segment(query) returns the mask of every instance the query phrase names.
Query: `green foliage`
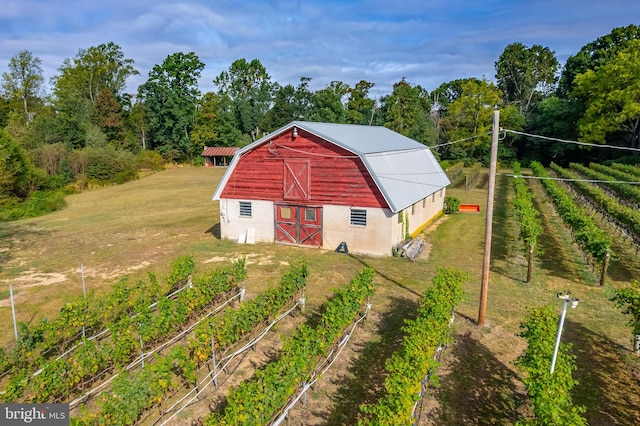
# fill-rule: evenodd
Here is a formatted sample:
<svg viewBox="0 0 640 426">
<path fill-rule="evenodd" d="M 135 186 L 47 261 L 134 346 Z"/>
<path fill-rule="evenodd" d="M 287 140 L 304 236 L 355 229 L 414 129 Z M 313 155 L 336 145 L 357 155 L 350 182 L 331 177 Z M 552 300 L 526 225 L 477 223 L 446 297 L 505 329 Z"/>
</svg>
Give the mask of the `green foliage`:
<svg viewBox="0 0 640 426">
<path fill-rule="evenodd" d="M 540 180 L 551 198 L 558 212 L 565 222 L 572 230 L 573 237 L 578 244 L 584 251 L 592 256 L 598 262 L 603 262 L 607 253 L 611 251 L 611 238 L 601 229 L 597 225 L 592 216 L 588 215 L 583 209 L 577 206 L 570 195 L 553 181 L 548 179 Z M 530 166 L 535 176 L 542 177 L 548 177 L 547 173 L 542 165 L 536 162 L 532 162 Z"/>
<path fill-rule="evenodd" d="M 325 306 L 325 311 L 315 329 L 303 324 L 291 338 L 284 343 L 281 358 L 270 363 L 262 370 L 257 371 L 253 378 L 232 389 L 227 396 L 225 408 L 222 413 L 214 412 L 204 418 L 204 425 L 247 425 L 266 424 L 287 401 L 303 381 L 308 381 L 319 359 L 326 354 L 336 342 L 343 330 L 352 323 L 359 309 L 373 292 L 373 278 L 376 272 L 371 268 L 366 268 L 355 277 L 348 286 L 336 290 L 333 297 Z"/>
<path fill-rule="evenodd" d="M 200 95 L 197 84 L 200 75 L 205 66 L 194 52 L 188 53 L 175 53 L 168 56 L 161 65 L 155 65 L 150 72 L 147 81 L 139 87 L 139 93 L 144 102 L 145 114 L 151 135 L 150 148 L 157 148 L 164 156 L 167 161 L 181 160 L 193 157 L 195 153 L 189 134 L 193 128 L 196 111 L 197 100 Z"/>
<path fill-rule="evenodd" d="M 581 177 L 573 173 L 569 170 L 563 168 L 551 162 L 551 169 L 561 177 L 575 180 L 572 184 L 577 190 L 588 197 L 606 213 L 627 227 L 631 232 L 640 237 L 640 211 L 636 208 L 628 207 L 620 202 L 617 198 L 610 196 L 597 186 L 591 183 L 578 180 Z"/>
<path fill-rule="evenodd" d="M 640 335 L 640 282 L 632 279 L 630 287 L 621 288 L 615 290 L 615 294 L 610 299 L 618 308 L 622 309 L 622 313 L 631 316 L 628 323 L 629 327 L 631 327 L 634 335 Z"/>
<path fill-rule="evenodd" d="M 559 65 L 554 52 L 547 48 L 540 45 L 534 45 L 530 48 L 518 42 L 509 44 L 505 49 L 495 64 L 498 87 L 504 94 L 505 103 L 515 105 L 519 110 L 521 114 L 527 114 L 535 108 L 535 104 L 550 93 L 554 88 L 557 79 L 556 75 Z"/>
<path fill-rule="evenodd" d="M 259 126 L 269 110 L 273 97 L 274 86 L 266 69 L 258 59 L 254 59 L 249 62 L 245 58 L 235 60 L 226 71 L 221 72 L 213 81 L 219 89 L 218 95 L 226 95 L 229 99 L 232 112 L 238 128 L 242 134 L 251 135 L 251 139 L 255 140 L 261 135 Z"/>
<path fill-rule="evenodd" d="M 349 95 L 346 107 L 345 114 L 346 122 L 350 124 L 370 125 L 372 121 L 375 110 L 375 101 L 369 97 L 369 90 L 374 87 L 374 83 L 362 80 L 349 90 Z"/>
<path fill-rule="evenodd" d="M 524 179 L 516 177 L 513 181 L 515 193 L 514 204 L 517 220 L 520 226 L 520 237 L 525 244 L 525 249 L 528 251 L 530 247 L 537 245 L 537 240 L 542 232 L 542 226 L 539 217 L 539 213 L 533 203 L 533 194 L 529 191 L 528 186 Z M 521 175 L 520 163 L 513 163 L 513 173 L 517 176 Z"/>
<path fill-rule="evenodd" d="M 119 424 L 124 421 L 128 424 L 132 424 L 139 420 L 144 411 L 156 406 L 162 406 L 179 384 L 193 386 L 197 378 L 196 372 L 203 362 L 208 361 L 211 357 L 211 338 L 214 337 L 217 351 L 223 350 L 243 336 L 277 315 L 305 285 L 308 272 L 305 261 L 295 265 L 282 277 L 279 287 L 270 289 L 248 302 L 243 304 L 237 311 L 232 309 L 225 310 L 222 317 L 213 317 L 195 328 L 195 338 L 190 339 L 188 345 L 174 345 L 166 355 L 157 355 L 146 363 L 144 370 L 119 376 L 112 392 L 102 395 L 96 404 L 98 408 L 84 414 L 77 424 Z M 216 281 L 221 282 L 218 272 L 214 272 L 212 276 L 217 276 Z M 228 277 L 232 281 L 243 277 L 234 274 L 234 278 Z M 236 265 L 244 269 L 244 259 Z M 227 335 L 228 340 L 218 338 Z M 212 279 L 205 275 L 204 280 Z"/>
<path fill-rule="evenodd" d="M 585 407 L 573 405 L 571 391 L 578 382 L 572 378 L 572 372 L 576 370 L 575 357 L 569 354 L 570 344 L 560 344 L 553 375 L 549 372 L 555 344 L 557 324 L 557 317 L 552 306 L 530 309 L 527 316 L 520 326 L 521 330 L 520 336 L 525 338 L 528 345 L 523 354 L 519 356 L 515 364 L 524 370 L 526 376 L 523 380 L 533 407 L 534 418 L 521 421 L 518 425 L 565 425 L 578 426 L 587 425 L 586 420 L 579 415 L 585 412 Z"/>
<path fill-rule="evenodd" d="M 195 278 L 192 285 L 184 288 L 177 296 L 170 298 L 163 296 L 169 284 L 163 289 L 152 274 L 148 282 L 138 281 L 132 284 L 123 279 L 113 287 L 112 292 L 100 298 L 90 295 L 65 304 L 58 317 L 50 321 L 44 320 L 32 328 L 23 323 L 20 329 L 21 342 L 13 354 L 12 374 L 27 378 L 7 385 L 12 389 L 3 396 L 5 402 L 16 401 L 24 394 L 28 399 L 40 402 L 55 401 L 96 380 L 102 373 L 126 366 L 140 351 L 140 337 L 148 346 L 172 338 L 189 321 L 232 291 L 237 291 L 239 282 L 246 278 L 245 263 L 243 259 L 232 265 Z M 189 268 L 189 257 L 177 260 L 172 266 L 171 278 L 183 277 Z M 95 333 L 99 339 L 92 340 L 84 339 L 82 329 L 89 333 Z M 36 375 L 28 375 L 38 365 L 43 371 Z M 68 355 L 55 358 L 56 355 L 68 351 Z"/>
<path fill-rule="evenodd" d="M 164 158 L 158 153 L 154 151 L 144 150 L 139 152 L 136 156 L 137 160 L 137 167 L 142 170 L 160 171 L 165 169 L 165 165 Z"/>
<path fill-rule="evenodd" d="M 454 159 L 460 159 L 468 157 L 475 158 L 481 158 L 490 151 L 490 135 L 492 123 L 493 109 L 502 106 L 502 92 L 492 83 L 484 79 L 480 80 L 472 78 L 460 82 L 460 95 L 447 105 L 446 115 L 442 120 L 442 125 L 449 140 L 453 141 L 479 135 L 478 137 L 452 145 L 443 153 L 443 158 Z"/>
<path fill-rule="evenodd" d="M 0 206 L 8 202 L 12 199 L 23 200 L 29 195 L 33 167 L 28 157 L 24 151 L 14 139 L 5 132 L 0 129 Z"/>
<path fill-rule="evenodd" d="M 588 168 L 578 163 L 570 163 L 569 166 L 572 169 L 577 171 L 581 174 L 596 180 L 602 181 L 606 188 L 612 189 L 621 199 L 634 202 L 640 206 L 640 187 L 636 184 L 622 182 L 640 182 L 640 177 L 614 168 L 596 163 L 590 163 Z"/>
<path fill-rule="evenodd" d="M 451 331 L 449 326 L 454 307 L 463 299 L 462 285 L 469 280 L 469 275 L 454 268 L 440 268 L 433 279 L 432 286 L 428 288 L 420 302 L 417 319 L 406 321 L 403 330 L 405 334 L 401 348 L 392 354 L 385 364 L 387 373 L 385 381 L 386 395 L 373 405 L 364 405 L 359 408 L 365 417 L 357 424 L 362 425 L 378 425 L 382 426 L 413 425 L 415 420 L 411 416 L 414 403 L 421 397 L 422 381 L 429 372 L 430 379 L 437 383 L 436 371 L 438 364 L 434 359 L 434 354 L 439 346 L 450 342 Z"/>
<path fill-rule="evenodd" d="M 456 197 L 450 196 L 446 196 L 444 202 L 444 212 L 447 214 L 452 214 L 458 212 L 459 207 L 461 203 L 461 200 Z"/>
<path fill-rule="evenodd" d="M 69 192 L 63 189 L 58 190 L 53 190 L 35 191 L 31 193 L 27 199 L 19 203 L 8 203 L 0 207 L 0 221 L 10 221 L 40 216 L 63 208 L 66 204 L 64 198 Z"/>
<path fill-rule="evenodd" d="M 573 95 L 583 100 L 586 107 L 584 114 L 577 124 L 583 141 L 605 143 L 607 136 L 614 132 L 624 131 L 628 137 L 627 143 L 632 147 L 640 147 L 640 100 L 637 95 L 640 90 L 640 40 L 634 40 L 629 42 L 604 64 L 592 70 L 587 70 L 584 74 L 576 75 Z"/>
<path fill-rule="evenodd" d="M 640 39 L 640 26 L 631 24 L 626 27 L 618 27 L 613 29 L 609 34 L 599 37 L 595 40 L 586 44 L 574 55 L 568 57 L 562 72 L 558 89 L 559 96 L 563 97 L 567 97 L 574 87 L 574 80 L 578 76 L 605 64 L 632 40 Z"/>
<path fill-rule="evenodd" d="M 403 79 L 393 85 L 393 93 L 383 99 L 384 105 L 383 113 L 384 117 L 384 126 L 394 131 L 424 144 L 433 145 L 436 139 L 434 127 L 432 121 L 428 120 L 429 113 L 431 109 L 431 103 L 427 91 L 418 85 L 413 87 Z"/>
<path fill-rule="evenodd" d="M 137 179 L 138 174 L 136 158 L 130 151 L 118 151 L 110 147 L 94 148 L 86 150 L 88 155 L 85 173 L 88 179 L 102 184 L 113 183 L 120 184 L 129 181 Z"/>
</svg>

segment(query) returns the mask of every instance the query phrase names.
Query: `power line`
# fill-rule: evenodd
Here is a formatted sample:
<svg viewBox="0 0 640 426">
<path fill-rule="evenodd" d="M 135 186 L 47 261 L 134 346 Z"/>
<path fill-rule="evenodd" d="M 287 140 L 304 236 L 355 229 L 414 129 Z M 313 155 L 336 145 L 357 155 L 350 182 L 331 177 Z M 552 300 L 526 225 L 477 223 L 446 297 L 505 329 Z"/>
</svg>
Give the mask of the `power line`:
<svg viewBox="0 0 640 426">
<path fill-rule="evenodd" d="M 543 177 L 523 175 L 517 175 L 505 173 L 496 173 L 499 175 L 516 178 L 532 179 L 537 180 L 550 180 L 570 182 L 585 182 L 589 183 L 622 184 L 640 185 L 640 182 L 636 181 L 614 181 L 608 180 L 586 179 L 569 178 L 549 177 Z"/>
<path fill-rule="evenodd" d="M 458 140 L 441 144 L 435 145 L 429 148 L 436 148 L 450 145 L 458 143 L 477 138 L 484 135 L 488 135 L 490 133 L 486 132 L 488 133 L 484 133 L 473 135 L 473 136 Z"/>
<path fill-rule="evenodd" d="M 620 146 L 600 144 L 596 144 L 576 141 L 557 138 L 539 135 L 532 134 L 508 129 L 501 129 L 505 132 L 508 132 L 524 136 L 532 137 L 547 140 L 558 142 L 574 144 L 584 146 L 613 149 L 626 150 L 637 152 L 640 152 L 639 148 L 626 147 Z"/>
</svg>

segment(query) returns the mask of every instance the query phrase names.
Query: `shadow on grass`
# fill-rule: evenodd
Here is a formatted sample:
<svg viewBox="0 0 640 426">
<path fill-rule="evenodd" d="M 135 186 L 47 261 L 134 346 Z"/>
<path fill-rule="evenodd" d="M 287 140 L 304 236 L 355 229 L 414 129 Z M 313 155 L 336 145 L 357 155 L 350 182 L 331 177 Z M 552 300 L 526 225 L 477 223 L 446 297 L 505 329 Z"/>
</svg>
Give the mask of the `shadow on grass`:
<svg viewBox="0 0 640 426">
<path fill-rule="evenodd" d="M 516 391 L 516 384 L 517 377 L 511 369 L 493 356 L 490 350 L 472 336 L 471 331 L 456 337 L 456 341 L 451 352 L 445 352 L 444 357 L 452 360 L 448 365 L 449 374 L 440 380 L 440 387 L 437 391 L 436 398 L 441 406 L 429 413 L 432 424 L 457 426 L 462 425 L 512 425 L 519 417 L 517 410 L 521 403 L 524 396 Z"/>
<path fill-rule="evenodd" d="M 401 329 L 405 319 L 415 318 L 417 303 L 403 298 L 391 297 L 389 305 L 378 326 L 379 340 L 365 342 L 357 349 L 360 355 L 354 363 L 348 367 L 349 376 L 335 383 L 339 388 L 332 398 L 333 410 L 324 424 L 331 425 L 352 425 L 357 424 L 360 405 L 376 403 L 385 394 L 384 381 L 386 375 L 385 362 L 400 345 L 403 337 Z"/>
<path fill-rule="evenodd" d="M 511 199 L 512 190 L 510 178 L 503 176 L 498 176 L 496 180 L 496 186 L 493 219 L 491 257 L 492 257 L 491 270 L 492 271 L 512 280 L 517 281 L 524 282 L 524 277 L 520 276 L 515 276 L 513 269 L 515 269 L 514 260 L 514 247 L 521 247 L 522 243 L 516 236 L 517 230 L 514 229 L 515 220 L 510 218 L 513 211 L 513 207 Z"/>
<path fill-rule="evenodd" d="M 422 294 L 402 284 L 396 280 L 389 276 L 382 273 L 378 270 L 374 268 L 376 274 L 393 284 L 409 292 L 418 297 L 422 297 Z M 365 261 L 359 257 L 350 253 L 347 255 L 367 267 L 373 267 Z"/>
<path fill-rule="evenodd" d="M 219 240 L 221 240 L 221 227 L 219 222 L 218 222 L 211 227 L 205 231 L 205 233 L 210 234 L 215 238 Z"/>
<path fill-rule="evenodd" d="M 541 184 L 533 182 L 529 186 L 534 194 L 533 202 L 536 208 L 541 214 L 540 217 L 543 229 L 538 239 L 538 248 L 543 253 L 537 256 L 537 264 L 551 275 L 578 282 L 582 281 L 582 277 L 579 272 L 582 268 L 578 261 L 570 257 L 578 254 L 568 248 L 572 244 L 562 238 L 570 239 L 569 235 L 559 217 L 552 211 L 551 207 L 545 204 L 545 200 L 551 202 Z M 567 237 L 563 237 L 563 232 Z M 555 221 L 551 218 L 555 217 Z"/>
<path fill-rule="evenodd" d="M 583 415 L 591 426 L 627 425 L 640 424 L 640 383 L 634 378 L 625 355 L 634 356 L 630 350 L 631 346 L 624 348 L 601 335 L 592 332 L 578 323 L 566 320 L 562 340 L 574 344 L 570 351 L 576 358 L 577 369 L 572 375 L 580 383 L 575 386 L 572 393 L 574 405 L 584 405 L 587 410 Z"/>
<path fill-rule="evenodd" d="M 0 227 L 0 246 L 3 250 L 0 250 L 0 271 L 4 270 L 3 265 L 13 259 L 14 248 L 16 247 L 16 242 L 27 239 L 28 237 L 45 235 L 44 231 L 38 229 L 34 226 L 30 226 L 14 222 L 3 222 Z"/>
</svg>

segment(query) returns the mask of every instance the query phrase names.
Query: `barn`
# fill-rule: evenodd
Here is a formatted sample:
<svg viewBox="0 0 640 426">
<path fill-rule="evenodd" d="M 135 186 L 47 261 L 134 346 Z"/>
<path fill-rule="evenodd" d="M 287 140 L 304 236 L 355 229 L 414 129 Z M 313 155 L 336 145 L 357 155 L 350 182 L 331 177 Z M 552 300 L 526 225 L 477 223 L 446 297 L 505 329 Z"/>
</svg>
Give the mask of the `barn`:
<svg viewBox="0 0 640 426">
<path fill-rule="evenodd" d="M 384 127 L 294 121 L 237 151 L 216 190 L 212 200 L 220 202 L 220 229 L 222 238 L 246 242 L 268 242 L 334 250 L 341 245 L 350 252 L 376 256 L 392 255 L 392 247 L 403 241 L 407 232 L 414 235 L 442 212 L 446 187 L 450 182 L 428 147 Z"/>
</svg>

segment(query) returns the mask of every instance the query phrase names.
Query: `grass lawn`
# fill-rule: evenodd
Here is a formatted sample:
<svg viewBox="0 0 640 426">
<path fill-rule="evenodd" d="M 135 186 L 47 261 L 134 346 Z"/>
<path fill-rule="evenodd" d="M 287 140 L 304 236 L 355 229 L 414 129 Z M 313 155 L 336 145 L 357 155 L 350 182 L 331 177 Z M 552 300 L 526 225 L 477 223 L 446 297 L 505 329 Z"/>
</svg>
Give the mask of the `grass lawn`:
<svg viewBox="0 0 640 426">
<path fill-rule="evenodd" d="M 639 421 L 640 387 L 630 368 L 636 363 L 630 351 L 630 332 L 623 317 L 608 300 L 612 288 L 628 285 L 631 278 L 640 278 L 638 260 L 620 251 L 618 262 L 613 262 L 606 287 L 597 287 L 597 278 L 570 242 L 567 232 L 546 201 L 540 203 L 546 229 L 540 243 L 543 253 L 536 258 L 533 284 L 525 284 L 526 266 L 510 206 L 511 183 L 508 177 L 498 176 L 494 215 L 492 259 L 485 327 L 476 326 L 484 242 L 486 175 L 467 191 L 463 184 L 446 191 L 466 203 L 481 205 L 481 213 L 448 215 L 424 231 L 429 243 L 425 254 L 415 262 L 398 258 L 374 258 L 270 244 L 241 245 L 218 239 L 219 209 L 210 198 L 225 169 L 176 167 L 134 182 L 69 196 L 66 209 L 38 218 L 0 224 L 0 320 L 7 325 L 0 330 L 0 340 L 4 345 L 13 339 L 8 287 L 13 286 L 18 321 L 29 322 L 56 315 L 63 303 L 82 294 L 81 264 L 84 268 L 87 291 L 105 291 L 122 276 L 145 279 L 148 271 L 164 277 L 171 261 L 184 254 L 193 254 L 199 271 L 211 269 L 231 259 L 246 255 L 249 265 L 246 285 L 249 298 L 276 282 L 289 263 L 307 258 L 310 273 L 307 291 L 308 315 L 316 313 L 333 287 L 349 281 L 366 263 L 378 271 L 371 319 L 342 362 L 312 393 L 313 409 L 294 413 L 291 424 L 354 424 L 358 405 L 378 398 L 384 378 L 381 374 L 385 359 L 399 343 L 403 318 L 413 316 L 416 302 L 439 266 L 453 266 L 468 272 L 471 278 L 466 287 L 467 299 L 457 308 L 456 341 L 447 351 L 441 374 L 441 385 L 425 402 L 419 424 L 512 424 L 527 409 L 519 371 L 511 364 L 525 346 L 516 333 L 527 308 L 552 303 L 560 313 L 562 305 L 554 293 L 568 289 L 581 300 L 577 309 L 568 312 L 562 341 L 573 343 L 578 367 L 574 402 L 588 406 L 585 415 L 591 425 L 633 424 Z M 533 191 L 543 195 L 543 189 L 532 182 Z"/>
</svg>

